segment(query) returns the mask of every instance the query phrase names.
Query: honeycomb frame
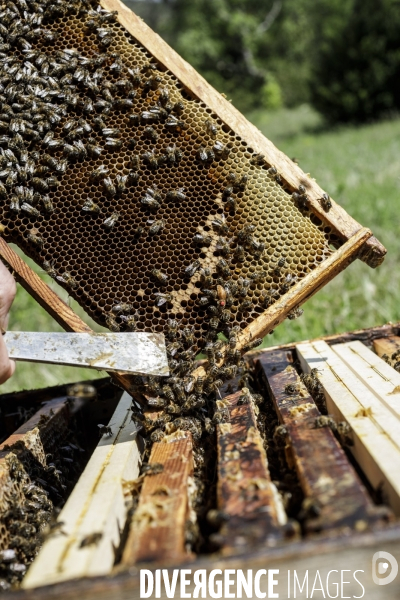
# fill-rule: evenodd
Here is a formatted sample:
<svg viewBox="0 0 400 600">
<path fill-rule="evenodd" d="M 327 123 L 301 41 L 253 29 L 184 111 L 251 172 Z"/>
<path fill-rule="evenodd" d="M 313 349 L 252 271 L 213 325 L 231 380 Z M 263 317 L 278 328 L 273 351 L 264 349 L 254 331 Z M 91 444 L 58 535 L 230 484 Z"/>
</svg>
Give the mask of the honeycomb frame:
<svg viewBox="0 0 400 600">
<path fill-rule="evenodd" d="M 298 284 L 309 280 L 314 269 L 322 270 L 326 261 L 343 242 L 359 230 L 360 226 L 331 200 L 329 209 L 323 209 L 323 191 L 293 163 L 281 154 L 222 97 L 118 0 L 108 0 L 100 3 L 105 9 L 118 11 L 116 22 L 106 24 L 113 33 L 112 48 L 122 55 L 122 73 L 139 68 L 141 82 L 136 88 L 129 111 L 113 106 L 108 114 L 98 111 L 86 118 L 92 128 L 91 134 L 103 151 L 99 158 L 71 161 L 56 190 L 50 188 L 48 197 L 55 211 L 50 214 L 38 205 L 39 215 L 22 212 L 10 215 L 8 194 L 0 203 L 2 231 L 6 240 L 17 243 L 27 254 L 54 276 L 98 323 L 120 329 L 125 327 L 126 315 L 113 316 L 113 308 L 120 303 L 131 304 L 137 330 L 164 331 L 168 318 L 177 318 L 181 327 L 193 327 L 198 350 L 205 345 L 211 315 L 199 305 L 202 286 L 199 269 L 191 278 L 184 271 L 197 259 L 201 268 L 210 268 L 215 285 L 221 277 L 217 264 L 223 259 L 229 262 L 229 275 L 235 283 L 250 277 L 248 293 L 249 309 L 241 310 L 239 297 L 233 301 L 228 321 L 220 328 L 237 326 L 245 330 L 263 314 L 268 303 L 273 305 Z M 61 34 L 51 42 L 51 53 L 68 48 L 79 49 L 81 56 L 91 57 L 98 49 L 98 40 L 75 15 L 47 20 L 46 27 Z M 139 180 L 121 193 L 110 192 L 107 184 L 92 181 L 89 176 L 95 168 L 105 164 L 115 186 L 117 176 L 129 174 L 133 155 L 139 156 Z M 246 225 L 253 225 L 257 243 L 265 244 L 265 249 L 258 258 L 245 247 L 244 260 L 235 257 L 240 233 Z M 159 97 L 166 88 L 169 92 L 169 101 L 184 106 L 163 119 L 144 120 L 143 115 L 149 108 L 164 107 Z M 366 260 L 374 267 L 383 258 L 385 250 L 375 239 L 364 244 Z M 100 115 L 108 128 L 119 129 L 121 134 L 102 142 L 92 120 Z M 141 203 L 148 189 L 161 193 L 163 201 L 155 214 Z M 82 110 L 69 106 L 67 112 L 53 129 L 61 139 L 69 119 L 82 117 Z M 151 161 L 166 155 L 166 148 L 181 150 L 182 158 L 171 163 L 167 158 L 158 168 L 151 167 Z M 151 274 L 156 267 L 169 277 L 167 285 L 160 285 Z M 101 214 L 83 212 L 81 207 L 90 200 L 101 208 Z M 193 239 L 196 234 L 212 237 L 208 247 L 194 245 Z M 208 153 L 219 142 L 223 149 L 202 161 L 198 158 L 202 148 Z M 156 220 L 165 223 L 160 233 L 152 235 L 148 232 Z M 214 223 L 224 217 L 229 233 L 219 232 Z M 105 146 L 121 139 L 121 150 L 105 152 Z M 171 298 L 158 308 L 156 293 L 167 293 Z M 168 198 L 168 194 L 183 188 L 183 197 L 179 200 Z M 221 236 L 228 239 L 227 249 L 216 249 Z M 65 155 L 65 148 L 51 154 L 60 163 Z M 227 198 L 235 198 L 236 211 L 227 210 Z M 243 175 L 249 178 L 244 190 L 238 186 Z M 108 78 L 114 85 L 122 78 L 119 73 Z M 106 223 L 117 211 L 119 219 L 110 226 Z M 34 149 L 44 152 L 43 136 Z M 81 87 L 77 92 L 82 102 L 87 91 Z M 43 241 L 38 245 L 32 244 L 32 233 Z M 136 140 L 134 152 L 127 147 L 132 137 Z M 146 230 L 143 238 L 135 233 L 139 226 Z M 250 279 L 261 270 L 262 282 Z M 308 201 L 299 203 L 299 193 Z M 166 129 L 170 120 L 175 127 Z M 232 173 L 237 176 L 232 187 Z M 138 115 L 133 122 L 129 114 Z M 229 196 L 225 190 L 235 188 Z"/>
</svg>

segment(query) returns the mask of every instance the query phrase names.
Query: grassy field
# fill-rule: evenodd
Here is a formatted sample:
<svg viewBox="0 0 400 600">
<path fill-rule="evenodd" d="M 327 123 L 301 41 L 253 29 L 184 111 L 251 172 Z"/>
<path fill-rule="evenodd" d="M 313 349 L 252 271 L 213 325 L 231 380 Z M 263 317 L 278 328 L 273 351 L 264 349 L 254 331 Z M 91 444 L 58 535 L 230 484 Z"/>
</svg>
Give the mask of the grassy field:
<svg viewBox="0 0 400 600">
<path fill-rule="evenodd" d="M 248 116 L 287 156 L 295 157 L 304 171 L 308 173 L 357 220 L 373 229 L 375 235 L 388 248 L 388 256 L 380 269 L 372 270 L 358 260 L 328 285 L 304 306 L 305 314 L 297 321 L 286 321 L 265 340 L 266 345 L 310 338 L 325 334 L 372 326 L 400 319 L 400 309 L 398 305 L 398 292 L 400 288 L 400 242 L 399 238 L 400 182 L 400 119 L 356 128 L 346 128 L 325 132 L 318 116 L 304 105 L 294 111 L 283 110 L 272 114 L 255 113 Z M 96 376 L 96 371 L 19 363 L 14 378 L 1 387 L 1 392 L 52 385 Z M 60 331 L 60 327 L 18 285 L 18 293 L 11 313 L 10 330 Z M 72 306 L 97 331 L 101 330 L 73 302 Z M 65 292 L 52 281 L 51 285 L 65 298 Z"/>
</svg>

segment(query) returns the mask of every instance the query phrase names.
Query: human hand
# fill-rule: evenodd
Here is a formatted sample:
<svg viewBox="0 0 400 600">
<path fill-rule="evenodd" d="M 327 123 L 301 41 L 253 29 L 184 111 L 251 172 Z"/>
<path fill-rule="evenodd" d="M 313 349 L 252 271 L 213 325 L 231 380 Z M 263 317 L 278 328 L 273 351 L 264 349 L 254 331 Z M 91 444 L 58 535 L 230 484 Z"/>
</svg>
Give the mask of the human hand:
<svg viewBox="0 0 400 600">
<path fill-rule="evenodd" d="M 2 330 L 6 330 L 8 324 L 9 312 L 10 307 L 14 299 L 16 292 L 16 285 L 14 279 L 2 262 L 0 260 L 0 327 Z M 0 384 L 4 383 L 8 379 L 12 376 L 15 370 L 15 362 L 9 359 L 7 349 L 2 335 L 0 333 Z"/>
</svg>

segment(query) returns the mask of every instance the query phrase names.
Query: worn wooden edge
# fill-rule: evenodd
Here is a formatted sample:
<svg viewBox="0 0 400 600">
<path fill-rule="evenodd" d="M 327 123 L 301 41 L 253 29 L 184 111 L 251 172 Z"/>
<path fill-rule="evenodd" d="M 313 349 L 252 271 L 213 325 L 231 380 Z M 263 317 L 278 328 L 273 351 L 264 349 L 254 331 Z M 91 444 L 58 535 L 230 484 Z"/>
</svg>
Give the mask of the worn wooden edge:
<svg viewBox="0 0 400 600">
<path fill-rule="evenodd" d="M 391 411 L 393 417 L 398 420 L 400 425 L 400 373 L 378 356 L 361 342 L 357 341 L 341 344 L 337 344 L 333 346 L 333 350 L 347 366 L 382 403 Z M 400 433 L 398 439 L 400 445 Z"/>
<path fill-rule="evenodd" d="M 286 577 L 287 571 L 296 569 L 302 581 L 306 570 L 325 573 L 332 569 L 364 570 L 363 582 L 368 596 L 368 592 L 375 600 L 397 600 L 400 596 L 400 580 L 398 576 L 390 586 L 377 586 L 371 580 L 371 560 L 374 553 L 383 549 L 392 554 L 400 564 L 400 525 L 392 524 L 379 531 L 358 533 L 346 538 L 345 545 L 342 538 L 322 539 L 311 539 L 273 548 L 264 547 L 248 550 L 242 554 L 224 557 L 212 556 L 200 558 L 190 565 L 192 572 L 196 569 L 203 569 L 209 572 L 213 569 L 241 569 L 245 572 L 249 569 L 278 569 Z M 78 579 L 29 590 L 20 590 L 2 593 L 3 600 L 74 600 L 78 597 L 83 600 L 140 600 L 140 575 L 141 565 L 117 571 L 111 576 Z M 179 562 L 167 566 L 170 575 L 173 570 L 183 568 Z M 353 595 L 359 595 L 363 592 L 359 586 Z M 159 565 L 152 567 L 145 567 L 154 571 Z"/>
<path fill-rule="evenodd" d="M 302 490 L 306 499 L 304 506 L 314 509 L 314 515 L 306 517 L 305 528 L 306 532 L 317 532 L 335 530 L 337 535 L 372 526 L 381 521 L 382 517 L 387 521 L 390 516 L 390 511 L 375 510 L 366 490 L 329 427 L 317 427 L 318 420 L 321 415 L 314 401 L 294 368 L 285 351 L 277 351 L 257 360 L 256 366 L 269 390 L 280 421 L 287 431 L 286 446 L 285 450 L 290 452 L 291 461 L 297 472 Z M 289 385 L 293 386 L 295 393 L 289 393 L 284 390 Z"/>
<path fill-rule="evenodd" d="M 13 274 L 16 279 L 24 288 L 56 321 L 59 325 L 69 332 L 82 333 L 91 333 L 92 331 L 76 313 L 29 267 L 0 236 L 0 258 Z M 110 377 L 121 387 L 127 392 L 132 394 L 131 389 L 131 380 L 130 376 L 123 373 L 115 372 L 109 372 Z M 141 396 L 136 394 L 135 399 L 143 405 L 144 401 Z"/>
<path fill-rule="evenodd" d="M 229 421 L 217 426 L 218 473 L 217 492 L 217 506 L 229 519 L 220 530 L 221 553 L 226 554 L 237 551 L 245 545 L 250 547 L 259 544 L 273 544 L 284 537 L 284 526 L 287 520 L 285 512 L 276 489 L 270 478 L 267 457 L 257 425 L 254 405 L 249 394 L 244 404 L 237 403 L 243 395 L 242 391 L 225 396 L 217 405 L 229 413 Z"/>
<path fill-rule="evenodd" d="M 162 465 L 162 471 L 145 476 L 139 499 L 138 505 L 133 517 L 124 550 L 122 560 L 123 566 L 130 566 L 139 563 L 159 563 L 166 564 L 177 561 L 187 561 L 194 558 L 186 548 L 185 535 L 186 522 L 190 516 L 189 481 L 193 473 L 192 437 L 189 432 L 180 432 L 178 436 L 174 434 L 167 436 L 160 442 L 153 443 L 149 465 Z"/>
<path fill-rule="evenodd" d="M 124 495 L 124 485 L 135 480 L 139 472 L 140 452 L 137 441 L 137 429 L 130 417 L 131 397 L 126 392 L 121 398 L 109 423 L 111 430 L 110 435 L 104 434 L 101 438 L 79 480 L 58 517 L 60 528 L 47 538 L 41 550 L 30 567 L 21 585 L 25 589 L 78 577 L 90 576 L 109 573 L 114 565 L 115 555 L 121 540 L 121 534 L 125 526 L 128 508 Z M 90 541 L 93 535 L 98 537 L 94 541 Z"/>
<path fill-rule="evenodd" d="M 312 343 L 318 341 L 324 341 L 329 345 L 333 345 L 339 343 L 344 343 L 355 340 L 359 340 L 368 345 L 373 344 L 375 347 L 375 340 L 380 340 L 384 341 L 396 335 L 400 330 L 400 323 L 388 323 L 383 325 L 369 328 L 361 329 L 350 332 L 341 332 L 341 333 L 325 335 L 303 341 L 302 343 Z M 245 359 L 252 362 L 264 354 L 278 350 L 294 351 L 298 342 L 293 341 L 287 343 L 254 350 L 250 351 L 245 355 Z M 400 337 L 399 339 L 399 349 L 400 347 Z M 377 355 L 381 356 L 378 351 Z M 381 353 L 386 352 L 386 350 Z"/>
<path fill-rule="evenodd" d="M 122 26 L 180 81 L 190 94 L 206 104 L 224 124 L 241 137 L 255 152 L 263 154 L 269 166 L 275 167 L 292 191 L 297 190 L 300 184 L 306 188 L 312 210 L 320 218 L 327 223 L 344 239 L 349 239 L 362 227 L 339 205 L 332 200 L 332 208 L 327 212 L 323 210 L 320 201 L 324 192 L 313 178 L 303 172 L 300 167 L 280 151 L 223 96 L 212 87 L 192 66 L 183 59 L 157 34 L 150 28 L 124 4 L 119 0 L 101 0 L 100 4 L 109 11 L 118 11 L 117 19 Z M 386 253 L 384 246 L 375 238 L 367 240 L 360 256 L 361 259 L 374 268 L 381 264 Z"/>
<path fill-rule="evenodd" d="M 355 260 L 358 252 L 365 242 L 373 233 L 368 229 L 364 227 L 351 237 L 348 241 L 291 288 L 290 290 L 252 322 L 239 334 L 236 348 L 241 351 L 251 340 L 263 337 L 286 319 L 291 310 L 305 302 Z M 206 376 L 206 369 L 201 365 L 191 374 L 197 378 Z M 222 365 L 224 359 L 220 359 Z"/>
<path fill-rule="evenodd" d="M 338 421 L 345 421 L 350 425 L 353 444 L 349 449 L 373 489 L 380 494 L 396 515 L 400 515 L 400 453 L 396 444 L 385 430 L 391 428 L 391 421 L 386 421 L 387 427 L 382 426 L 383 420 L 388 411 L 379 401 L 348 368 L 328 345 L 321 340 L 314 343 L 299 343 L 296 348 L 303 371 L 309 373 L 312 368 L 318 368 L 318 378 L 323 388 L 328 412 Z"/>
<path fill-rule="evenodd" d="M 400 350 L 400 337 L 397 335 L 393 335 L 385 338 L 381 337 L 373 340 L 373 344 L 375 352 L 379 357 L 381 357 L 386 354 L 390 359 L 392 355 Z M 390 362 L 395 362 L 394 360 Z"/>
</svg>

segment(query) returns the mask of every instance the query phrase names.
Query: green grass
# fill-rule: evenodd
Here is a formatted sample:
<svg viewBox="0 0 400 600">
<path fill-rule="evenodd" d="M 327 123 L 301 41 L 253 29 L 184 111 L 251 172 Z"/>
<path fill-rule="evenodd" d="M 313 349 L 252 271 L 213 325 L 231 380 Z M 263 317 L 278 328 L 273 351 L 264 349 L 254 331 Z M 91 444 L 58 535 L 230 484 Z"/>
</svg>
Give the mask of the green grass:
<svg viewBox="0 0 400 600">
<path fill-rule="evenodd" d="M 306 105 L 293 111 L 283 110 L 273 113 L 254 113 L 248 117 L 289 157 L 296 157 L 302 169 L 317 179 L 318 183 L 356 219 L 373 230 L 375 235 L 388 248 L 388 254 L 382 266 L 374 271 L 358 260 L 337 277 L 304 306 L 305 314 L 297 321 L 286 321 L 264 340 L 266 346 L 382 324 L 388 321 L 394 322 L 400 319 L 398 296 L 400 288 L 400 230 L 399 226 L 400 196 L 400 119 L 356 128 L 345 128 L 332 131 L 324 131 L 319 117 Z M 37 364 L 19 363 L 14 377 L 1 387 L 1 392 L 41 387 L 105 375 L 91 370 L 57 367 Z M 33 301 L 19 285 L 18 294 L 11 311 L 10 330 L 60 331 L 61 329 L 49 315 Z M 95 331 L 103 330 L 87 317 L 74 301 L 70 304 Z M 66 300 L 67 294 L 45 275 L 40 274 Z"/>
</svg>

